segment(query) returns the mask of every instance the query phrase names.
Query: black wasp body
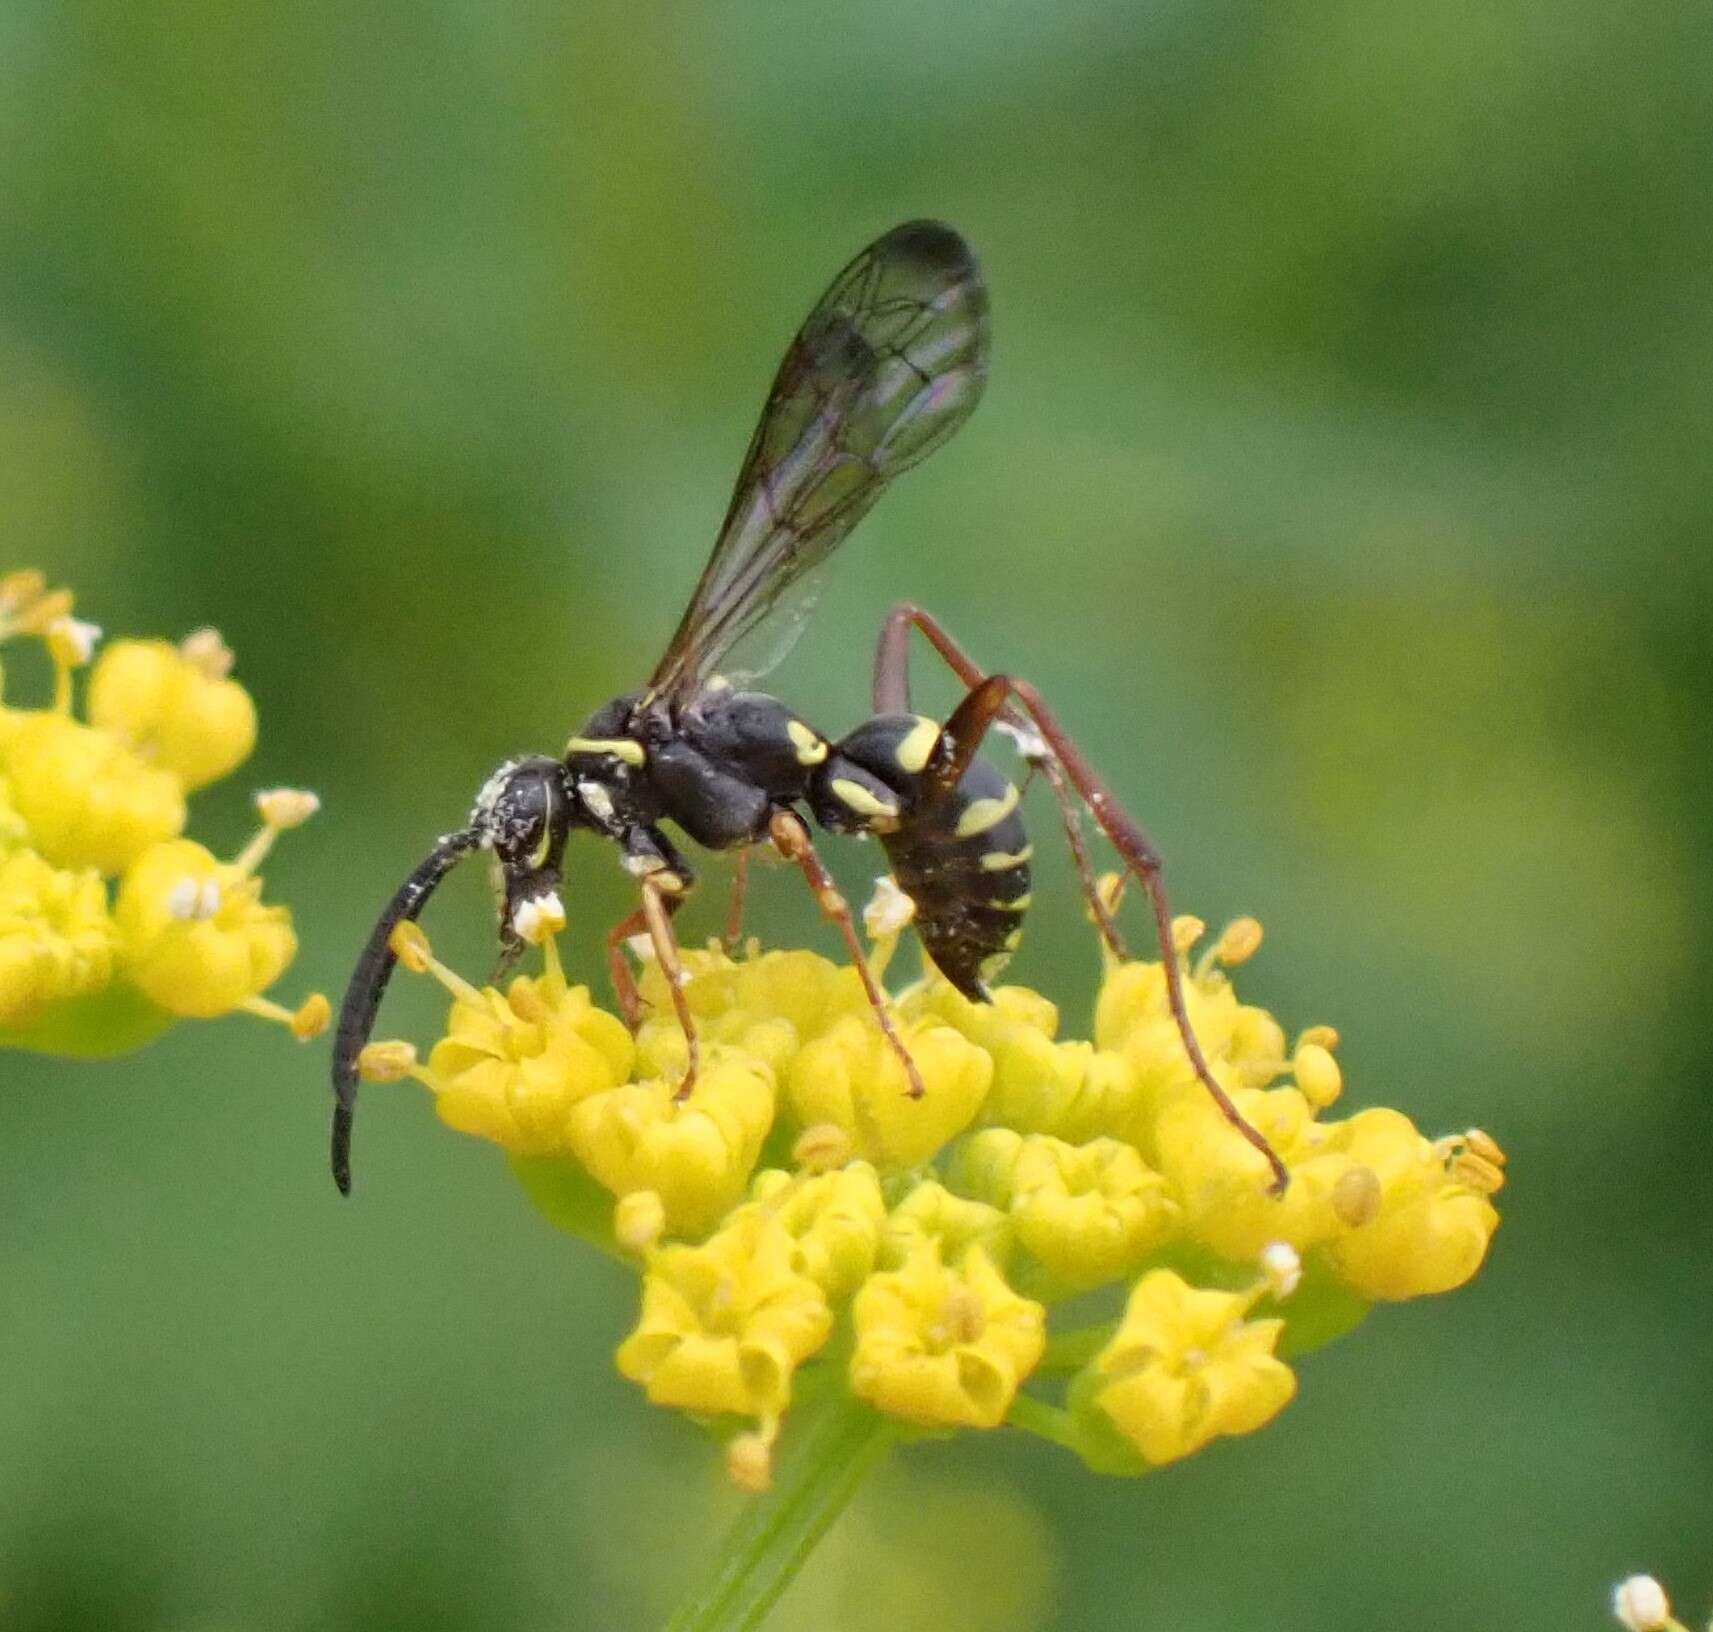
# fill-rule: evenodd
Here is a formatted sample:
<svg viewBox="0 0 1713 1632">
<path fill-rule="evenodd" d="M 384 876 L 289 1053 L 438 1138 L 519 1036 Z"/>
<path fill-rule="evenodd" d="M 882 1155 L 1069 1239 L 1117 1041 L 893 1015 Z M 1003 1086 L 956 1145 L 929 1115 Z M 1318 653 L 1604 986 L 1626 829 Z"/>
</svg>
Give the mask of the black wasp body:
<svg viewBox="0 0 1713 1632">
<path fill-rule="evenodd" d="M 684 616 L 646 687 L 597 709 L 556 759 L 538 755 L 505 764 L 483 784 L 466 827 L 443 837 L 394 895 L 372 932 L 344 997 L 335 1043 L 333 1167 L 340 1189 L 349 1189 L 349 1145 L 360 1059 L 394 963 L 393 937 L 463 856 L 490 851 L 502 882 L 501 947 L 513 955 L 544 918 L 558 922 L 562 858 L 570 834 L 581 829 L 612 840 L 639 886 L 640 906 L 606 936 L 610 970 L 621 1007 L 634 1028 L 641 1010 L 623 944 L 646 932 L 662 965 L 689 1051 L 680 1097 L 693 1091 L 700 1056 L 670 921 L 694 879 L 663 823 L 713 852 L 769 845 L 799 867 L 842 938 L 916 1096 L 922 1085 L 868 966 L 848 908 L 816 854 L 806 817 L 832 833 L 878 839 L 929 957 L 954 987 L 976 1002 L 1017 945 L 1030 896 L 1029 852 L 1017 786 L 976 754 L 992 728 L 1008 733 L 1052 790 L 1095 918 L 1110 945 L 1124 951 L 1082 846 L 1078 810 L 1085 807 L 1148 894 L 1165 962 L 1169 1000 L 1191 1065 L 1233 1123 L 1284 1173 L 1266 1142 L 1238 1114 L 1207 1069 L 1185 1013 L 1157 855 L 1026 681 L 981 672 L 932 617 L 904 602 L 886 618 L 876 651 L 871 716 L 839 739 L 828 738 L 773 697 L 721 677 L 730 657 L 764 624 L 794 638 L 813 575 L 894 478 L 944 442 L 969 416 L 987 379 L 988 295 L 968 244 L 947 225 L 917 220 L 891 230 L 849 263 L 819 300 L 787 349 L 746 455 L 723 526 Z M 912 712 L 908 693 L 908 638 L 918 630 L 966 688 L 963 700 L 944 723 Z"/>
<path fill-rule="evenodd" d="M 658 825 L 668 820 L 700 846 L 717 851 L 768 843 L 776 813 L 805 806 L 821 826 L 834 833 L 878 837 L 897 883 L 916 906 L 915 926 L 932 960 L 958 990 L 977 1001 L 1018 944 L 1029 899 L 1029 854 L 1017 786 L 987 762 L 975 758 L 943 792 L 928 773 L 941 748 L 941 725 L 924 715 L 880 714 L 832 742 L 770 695 L 735 688 L 717 679 L 676 712 L 655 708 L 635 695 L 603 707 L 566 746 L 568 798 L 588 812 L 623 849 L 626 866 L 676 898 L 693 883 L 689 867 Z"/>
</svg>

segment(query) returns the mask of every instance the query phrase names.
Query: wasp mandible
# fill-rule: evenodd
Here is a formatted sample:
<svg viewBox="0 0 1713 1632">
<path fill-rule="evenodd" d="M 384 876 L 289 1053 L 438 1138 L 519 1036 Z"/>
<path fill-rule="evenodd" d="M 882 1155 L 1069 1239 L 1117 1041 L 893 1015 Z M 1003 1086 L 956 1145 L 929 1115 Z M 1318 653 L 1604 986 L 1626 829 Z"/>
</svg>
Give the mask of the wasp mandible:
<svg viewBox="0 0 1713 1632">
<path fill-rule="evenodd" d="M 1287 1172 L 1265 1138 L 1244 1119 L 1210 1072 L 1186 1013 L 1158 854 L 1027 681 L 982 671 L 929 614 L 909 602 L 894 606 L 882 626 L 873 667 L 873 716 L 839 739 L 828 738 L 776 699 L 720 673 L 733 648 L 766 620 L 790 642 L 802 624 L 808 575 L 832 554 L 893 479 L 946 442 L 976 407 L 989 369 L 989 296 L 969 244 L 949 225 L 923 219 L 899 225 L 868 246 L 835 278 L 792 339 L 773 382 L 711 555 L 678 627 L 645 687 L 601 706 L 568 741 L 562 758 L 533 756 L 505 763 L 484 782 L 465 827 L 443 836 L 385 906 L 356 965 L 340 1011 L 333 1061 L 332 1169 L 346 1193 L 359 1062 L 395 961 L 389 942 L 464 856 L 488 850 L 499 864 L 502 957 L 521 951 L 520 925 L 556 896 L 568 835 L 583 829 L 612 840 L 639 886 L 640 906 L 607 935 L 608 962 L 620 1006 L 634 1030 L 642 1007 L 623 948 L 631 935 L 646 934 L 665 973 L 689 1052 L 679 1097 L 693 1092 L 700 1056 L 671 921 L 693 885 L 693 871 L 661 826 L 668 821 L 702 848 L 739 854 L 764 844 L 798 867 L 845 943 L 887 1040 L 900 1056 L 912 1096 L 922 1095 L 921 1081 L 869 968 L 848 907 L 817 854 L 808 819 L 831 833 L 877 837 L 899 888 L 915 903 L 915 926 L 930 961 L 961 994 L 978 1002 L 1018 944 L 1030 894 L 1030 851 L 1015 785 L 977 754 L 990 729 L 1005 730 L 1052 789 L 1096 923 L 1117 954 L 1125 950 L 1096 885 L 1080 831 L 1079 806 L 1087 810 L 1147 894 L 1165 968 L 1169 1003 L 1190 1064 L 1229 1121 L 1267 1157 L 1280 1190 Z M 944 723 L 910 711 L 907 642 L 918 630 L 967 690 Z"/>
</svg>

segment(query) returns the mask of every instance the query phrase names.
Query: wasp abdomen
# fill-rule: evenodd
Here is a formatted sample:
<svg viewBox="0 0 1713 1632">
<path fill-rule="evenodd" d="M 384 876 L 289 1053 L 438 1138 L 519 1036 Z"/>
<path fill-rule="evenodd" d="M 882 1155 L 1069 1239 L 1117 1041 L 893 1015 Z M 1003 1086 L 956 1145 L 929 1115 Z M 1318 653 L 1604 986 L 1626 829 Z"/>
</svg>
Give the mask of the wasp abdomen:
<svg viewBox="0 0 1713 1632">
<path fill-rule="evenodd" d="M 810 784 L 810 800 L 818 821 L 834 831 L 875 833 L 885 847 L 897 883 L 917 906 L 916 929 L 932 961 L 957 989 L 972 1000 L 986 999 L 986 982 L 996 976 L 1018 944 L 1030 894 L 1029 848 L 1016 786 L 985 761 L 973 759 L 954 789 L 941 793 L 925 773 L 940 739 L 940 725 L 926 717 L 899 714 L 875 716 L 838 742 Z"/>
</svg>

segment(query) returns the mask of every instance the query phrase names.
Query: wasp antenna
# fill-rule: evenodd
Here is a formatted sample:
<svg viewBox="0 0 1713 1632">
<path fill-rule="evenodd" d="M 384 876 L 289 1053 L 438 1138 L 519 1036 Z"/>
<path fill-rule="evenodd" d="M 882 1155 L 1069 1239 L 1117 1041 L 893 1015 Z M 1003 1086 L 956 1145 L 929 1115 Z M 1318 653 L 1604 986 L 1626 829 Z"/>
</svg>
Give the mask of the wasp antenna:
<svg viewBox="0 0 1713 1632">
<path fill-rule="evenodd" d="M 335 1103 L 331 1137 L 331 1163 L 333 1178 L 341 1194 L 349 1195 L 351 1187 L 350 1150 L 359 1077 L 358 1060 L 370 1037 L 378 1008 L 396 962 L 389 940 L 398 923 L 416 919 L 437 887 L 464 856 L 477 847 L 480 838 L 473 827 L 443 837 L 424 861 L 403 882 L 378 919 L 357 962 L 341 1006 L 334 1042 L 332 1080 Z"/>
</svg>

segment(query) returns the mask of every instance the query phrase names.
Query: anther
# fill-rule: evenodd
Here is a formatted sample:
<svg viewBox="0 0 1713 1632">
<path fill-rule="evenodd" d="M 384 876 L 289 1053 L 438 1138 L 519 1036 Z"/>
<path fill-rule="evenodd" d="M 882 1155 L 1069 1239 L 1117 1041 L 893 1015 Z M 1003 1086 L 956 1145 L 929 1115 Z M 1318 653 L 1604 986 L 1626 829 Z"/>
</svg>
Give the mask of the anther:
<svg viewBox="0 0 1713 1632">
<path fill-rule="evenodd" d="M 1372 1168 L 1365 1165 L 1355 1165 L 1346 1170 L 1333 1185 L 1329 1201 L 1335 1214 L 1345 1225 L 1355 1228 L 1372 1221 L 1379 1213 L 1382 1201 L 1382 1190 L 1378 1176 Z"/>
<path fill-rule="evenodd" d="M 548 891 L 520 903 L 513 915 L 513 926 L 523 940 L 532 945 L 542 945 L 566 927 L 567 917 L 563 902 L 556 891 Z"/>
<path fill-rule="evenodd" d="M 663 1236 L 666 1225 L 666 1213 L 661 1196 L 653 1190 L 640 1190 L 623 1195 L 615 1204 L 612 1224 L 614 1237 L 620 1246 L 639 1256 L 646 1254 Z"/>
<path fill-rule="evenodd" d="M 1206 923 L 1193 915 L 1180 915 L 1173 919 L 1171 928 L 1174 951 L 1181 956 L 1186 955 L 1206 933 Z"/>
<path fill-rule="evenodd" d="M 894 878 L 889 874 L 876 877 L 874 890 L 862 913 L 865 930 L 872 941 L 899 934 L 916 916 L 916 903 L 897 884 Z"/>
<path fill-rule="evenodd" d="M 362 1049 L 358 1057 L 358 1071 L 362 1080 L 371 1083 L 390 1083 L 402 1080 L 415 1070 L 418 1060 L 418 1051 L 412 1043 L 400 1039 L 372 1041 Z"/>
<path fill-rule="evenodd" d="M 1651 1576 L 1639 1574 L 1622 1581 L 1614 1590 L 1612 1601 L 1613 1615 L 1628 1632 L 1664 1632 L 1677 1626 L 1672 1614 L 1669 1600 L 1661 1584 Z"/>
<path fill-rule="evenodd" d="M 770 1489 L 772 1478 L 772 1450 L 773 1434 L 758 1431 L 739 1434 L 728 1443 L 726 1455 L 727 1475 L 734 1485 L 749 1494 L 759 1495 Z"/>
<path fill-rule="evenodd" d="M 292 1034 L 298 1041 L 308 1041 L 320 1036 L 326 1031 L 331 1019 L 331 1004 L 324 994 L 318 992 L 310 994 L 292 1015 L 288 1025 Z"/>
<path fill-rule="evenodd" d="M 400 963 L 410 972 L 420 974 L 427 973 L 433 961 L 431 946 L 427 937 L 418 924 L 410 920 L 403 920 L 394 927 L 389 936 L 388 947 Z"/>
<path fill-rule="evenodd" d="M 1260 1265 L 1267 1290 L 1274 1299 L 1282 1300 L 1291 1296 L 1300 1284 L 1302 1273 L 1302 1264 L 1299 1254 L 1288 1242 L 1274 1241 L 1264 1247 L 1260 1255 Z"/>
<path fill-rule="evenodd" d="M 320 798 L 312 791 L 287 788 L 277 788 L 258 792 L 255 796 L 254 803 L 262 821 L 269 828 L 279 831 L 294 829 L 306 822 L 320 810 Z"/>
<path fill-rule="evenodd" d="M 1262 943 L 1263 935 L 1262 924 L 1253 917 L 1242 917 L 1228 924 L 1222 932 L 1214 948 L 1214 957 L 1225 966 L 1238 966 L 1253 957 Z"/>
<path fill-rule="evenodd" d="M 218 630 L 209 627 L 196 630 L 184 637 L 179 646 L 180 655 L 199 669 L 206 678 L 213 680 L 223 679 L 231 672 L 235 661 L 234 654 L 226 645 Z"/>
<path fill-rule="evenodd" d="M 55 663 L 70 667 L 81 667 L 90 661 L 103 630 L 96 624 L 65 615 L 57 618 L 48 626 L 45 639 Z"/>
</svg>

